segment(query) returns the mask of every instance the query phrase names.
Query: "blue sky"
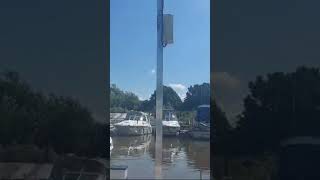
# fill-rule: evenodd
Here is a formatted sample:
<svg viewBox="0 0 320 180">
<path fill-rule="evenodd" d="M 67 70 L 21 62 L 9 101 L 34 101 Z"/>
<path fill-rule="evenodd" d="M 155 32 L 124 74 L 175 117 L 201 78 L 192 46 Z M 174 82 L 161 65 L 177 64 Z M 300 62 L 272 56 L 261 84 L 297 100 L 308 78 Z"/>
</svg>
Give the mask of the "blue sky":
<svg viewBox="0 0 320 180">
<path fill-rule="evenodd" d="M 156 0 L 110 0 L 111 9 L 110 16 L 110 81 L 122 89 L 137 94 L 140 99 L 148 99 L 156 87 L 156 76 L 155 72 L 156 64 L 156 40 L 157 36 L 156 21 Z M 165 0 L 165 4 L 164 13 L 174 14 L 174 44 L 170 44 L 164 48 L 164 84 L 172 87 L 176 90 L 180 97 L 183 97 L 188 87 L 192 85 L 210 81 L 210 0 Z"/>
</svg>

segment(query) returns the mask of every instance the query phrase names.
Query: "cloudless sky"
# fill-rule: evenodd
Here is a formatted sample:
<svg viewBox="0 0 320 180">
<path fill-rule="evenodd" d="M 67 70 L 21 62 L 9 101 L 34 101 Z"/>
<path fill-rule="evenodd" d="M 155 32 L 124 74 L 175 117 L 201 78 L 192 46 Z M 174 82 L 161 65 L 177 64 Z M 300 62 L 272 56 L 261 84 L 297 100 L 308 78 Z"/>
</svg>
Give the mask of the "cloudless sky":
<svg viewBox="0 0 320 180">
<path fill-rule="evenodd" d="M 156 26 L 157 4 L 157 0 L 110 0 L 110 82 L 116 84 L 120 89 L 133 92 L 141 99 L 148 99 L 155 89 L 156 85 L 156 48 L 157 31 Z M 164 5 L 164 13 L 174 14 L 174 44 L 169 44 L 164 49 L 164 84 L 172 86 L 178 93 L 182 97 L 189 86 L 210 81 L 210 0 L 165 0 Z"/>
</svg>

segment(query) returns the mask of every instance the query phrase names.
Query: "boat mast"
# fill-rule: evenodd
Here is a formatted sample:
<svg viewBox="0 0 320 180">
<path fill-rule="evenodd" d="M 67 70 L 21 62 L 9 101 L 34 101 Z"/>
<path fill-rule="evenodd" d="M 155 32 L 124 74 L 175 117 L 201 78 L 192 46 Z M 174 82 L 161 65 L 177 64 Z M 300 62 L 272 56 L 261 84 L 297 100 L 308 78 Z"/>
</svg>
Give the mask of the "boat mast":
<svg viewBox="0 0 320 180">
<path fill-rule="evenodd" d="M 163 8 L 164 4 L 163 0 L 157 0 L 157 57 L 156 88 L 156 136 L 155 155 L 156 159 L 155 166 L 156 164 L 155 171 L 155 175 L 156 179 L 162 179 L 161 175 L 162 173 L 162 169 L 161 165 L 162 161 L 162 121 L 163 99 Z"/>
</svg>

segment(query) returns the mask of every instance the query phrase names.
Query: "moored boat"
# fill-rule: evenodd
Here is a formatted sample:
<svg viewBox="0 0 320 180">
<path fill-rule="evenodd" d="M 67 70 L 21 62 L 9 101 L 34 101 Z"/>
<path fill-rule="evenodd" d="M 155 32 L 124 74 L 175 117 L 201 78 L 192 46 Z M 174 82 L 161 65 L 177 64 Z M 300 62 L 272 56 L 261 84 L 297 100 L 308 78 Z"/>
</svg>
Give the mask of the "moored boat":
<svg viewBox="0 0 320 180">
<path fill-rule="evenodd" d="M 174 136 L 178 134 L 180 129 L 180 125 L 176 116 L 173 110 L 164 110 L 164 117 L 165 117 L 163 121 L 162 120 L 163 130 L 163 135 L 166 136 Z"/>
<path fill-rule="evenodd" d="M 113 142 L 111 136 L 110 139 L 110 155 L 111 153 L 111 152 L 113 148 Z"/>
<path fill-rule="evenodd" d="M 117 135 L 132 136 L 130 135 L 134 136 L 147 134 L 151 134 L 152 133 L 152 129 L 149 118 L 148 117 L 146 113 L 140 112 L 136 112 L 132 111 L 128 113 L 127 114 L 126 119 L 121 122 L 114 124 L 114 126 L 116 129 Z"/>
<path fill-rule="evenodd" d="M 194 139 L 202 139 L 209 140 L 210 138 L 210 105 L 199 105 L 197 109 L 197 115 L 194 122 L 192 129 L 191 134 Z"/>
<path fill-rule="evenodd" d="M 175 136 L 179 133 L 180 129 L 180 125 L 176 116 L 173 110 L 172 110 L 167 109 L 163 111 L 163 113 L 164 117 L 162 121 L 162 126 L 163 135 L 166 136 Z M 154 117 L 151 122 L 152 128 L 153 128 L 153 132 L 155 133 L 156 125 L 156 120 Z"/>
</svg>

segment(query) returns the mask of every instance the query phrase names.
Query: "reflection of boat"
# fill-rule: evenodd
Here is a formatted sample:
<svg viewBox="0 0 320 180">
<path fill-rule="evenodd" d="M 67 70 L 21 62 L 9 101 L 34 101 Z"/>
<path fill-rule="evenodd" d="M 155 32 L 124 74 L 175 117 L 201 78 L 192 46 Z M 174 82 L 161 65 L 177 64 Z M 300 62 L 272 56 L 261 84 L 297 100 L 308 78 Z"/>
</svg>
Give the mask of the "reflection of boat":
<svg viewBox="0 0 320 180">
<path fill-rule="evenodd" d="M 114 126 L 116 129 L 118 135 L 139 135 L 150 134 L 152 133 L 152 129 L 149 118 L 148 117 L 145 113 L 141 112 L 136 112 L 132 111 L 128 113 L 127 114 L 125 120 L 124 120 L 121 122 L 114 124 Z"/>
<path fill-rule="evenodd" d="M 197 115 L 194 122 L 191 133 L 193 138 L 198 139 L 206 139 L 206 140 L 210 139 L 210 105 L 199 105 L 197 109 Z"/>
<path fill-rule="evenodd" d="M 129 156 L 127 155 L 134 156 L 143 154 L 146 152 L 147 152 L 150 146 L 151 141 L 152 137 L 151 135 L 144 135 L 142 136 L 122 137 L 113 137 L 113 144 L 114 148 L 113 153 L 113 157 L 121 155 L 122 156 Z"/>
<path fill-rule="evenodd" d="M 142 142 L 137 141 L 133 142 L 131 142 L 129 147 L 128 148 L 128 155 L 135 155 L 141 152 L 144 154 L 145 153 L 146 153 L 149 148 L 149 147 L 151 143 L 151 135 L 148 135 L 144 137 L 144 141 Z"/>
<path fill-rule="evenodd" d="M 169 148 L 171 149 L 164 150 L 163 153 L 163 161 L 172 163 L 175 161 L 179 154 L 179 152 L 178 148 Z"/>
<path fill-rule="evenodd" d="M 112 135 L 116 134 L 116 129 L 111 123 L 110 125 L 110 135 Z"/>
<path fill-rule="evenodd" d="M 170 164 L 180 157 L 181 157 L 182 147 L 179 139 L 174 137 L 164 137 L 162 143 L 162 157 L 164 164 Z M 150 156 L 153 158 L 155 158 L 155 140 L 153 137 L 149 151 Z"/>
</svg>

